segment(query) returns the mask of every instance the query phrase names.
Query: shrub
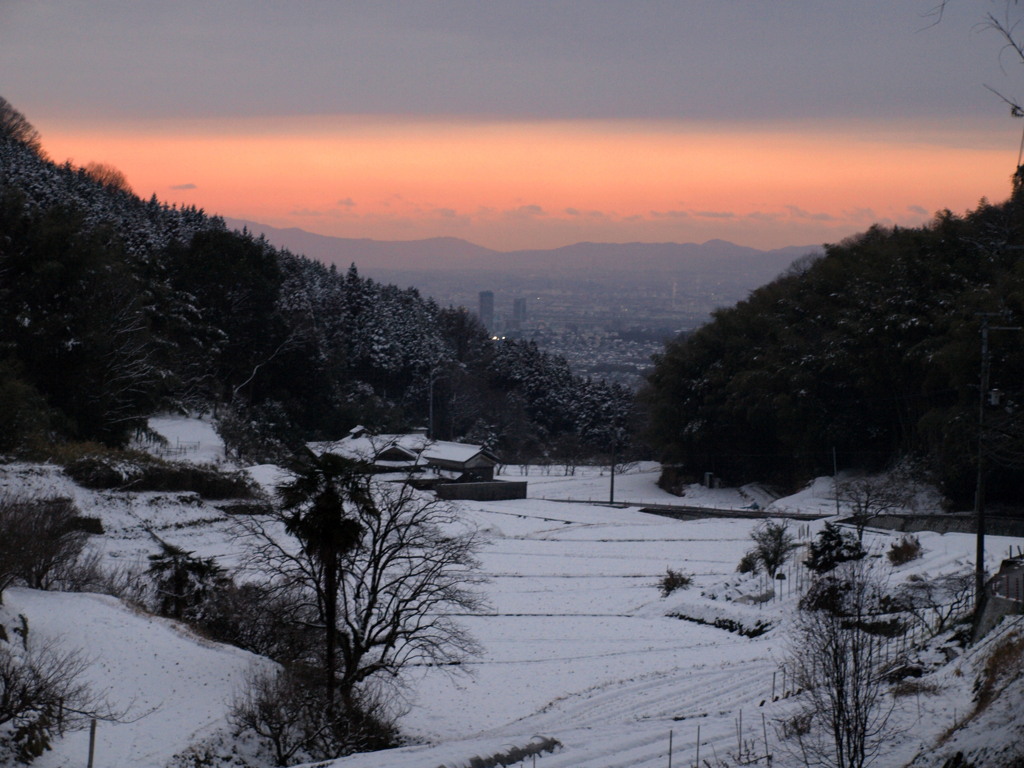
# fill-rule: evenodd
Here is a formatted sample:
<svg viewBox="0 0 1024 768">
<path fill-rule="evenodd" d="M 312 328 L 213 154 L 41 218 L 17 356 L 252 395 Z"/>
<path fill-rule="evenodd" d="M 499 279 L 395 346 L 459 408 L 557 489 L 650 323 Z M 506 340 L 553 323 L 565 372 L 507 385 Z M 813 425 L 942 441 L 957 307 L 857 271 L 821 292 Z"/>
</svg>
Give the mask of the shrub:
<svg viewBox="0 0 1024 768">
<path fill-rule="evenodd" d="M 63 465 L 64 472 L 81 486 L 92 489 L 105 490 L 121 488 L 141 475 L 143 467 L 147 460 L 140 454 L 116 451 L 105 451 L 98 453 L 87 453 L 83 455 L 70 457 Z"/>
<path fill-rule="evenodd" d="M 79 484 L 87 488 L 143 491 L 194 492 L 206 499 L 216 500 L 229 499 L 253 499 L 261 495 L 256 486 L 244 473 L 229 473 L 210 466 L 165 461 L 143 454 L 132 452 L 105 452 L 100 454 L 91 454 L 74 459 L 65 464 L 64 471 Z"/>
<path fill-rule="evenodd" d="M 666 597 L 678 589 L 685 589 L 691 586 L 692 582 L 692 576 L 667 567 L 665 575 L 661 577 L 659 584 L 662 597 Z"/>
<path fill-rule="evenodd" d="M 61 569 L 66 568 L 79 558 L 88 536 L 83 527 L 95 526 L 91 523 L 83 524 L 71 499 L 54 497 L 33 499 L 15 496 L 2 496 L 0 500 L 0 601 L 4 589 L 14 583 L 24 583 L 35 589 L 48 589 L 53 586 Z"/>
<path fill-rule="evenodd" d="M 149 574 L 156 592 L 156 609 L 161 615 L 177 619 L 194 621 L 201 615 L 203 606 L 213 592 L 227 584 L 228 580 L 222 568 L 211 558 L 197 558 L 190 552 L 161 541 L 161 552 L 150 556 Z"/>
<path fill-rule="evenodd" d="M 846 580 L 829 575 L 814 579 L 807 591 L 800 599 L 799 606 L 802 611 L 826 611 L 834 615 L 842 613 L 847 594 L 850 590 L 850 585 Z"/>
<path fill-rule="evenodd" d="M 97 567 L 94 580 L 86 588 L 92 591 L 113 596 L 125 603 L 139 610 L 149 612 L 152 608 L 150 596 L 151 590 L 147 582 L 145 570 L 141 563 L 136 562 L 120 565 L 111 569 Z"/>
<path fill-rule="evenodd" d="M 194 627 L 212 640 L 231 644 L 282 663 L 313 658 L 319 653 L 320 635 L 309 628 L 318 626 L 317 617 L 311 613 L 307 597 L 268 583 L 248 582 L 237 584 L 229 580 L 210 593 L 193 620 Z"/>
<path fill-rule="evenodd" d="M 861 544 L 853 534 L 842 530 L 832 523 L 825 523 L 824 527 L 818 534 L 815 540 L 809 545 L 809 556 L 803 563 L 811 570 L 820 574 L 833 570 L 840 563 L 862 559 L 867 555 Z"/>
<path fill-rule="evenodd" d="M 755 546 L 743 556 L 737 570 L 742 573 L 751 572 L 757 572 L 757 565 L 763 565 L 769 576 L 774 577 L 778 569 L 785 563 L 795 546 L 794 538 L 788 530 L 788 523 L 766 520 L 755 528 L 750 534 Z"/>
<path fill-rule="evenodd" d="M 52 739 L 65 731 L 84 728 L 91 719 L 115 719 L 117 715 L 81 681 L 88 667 L 88 661 L 75 652 L 64 652 L 52 644 L 35 644 L 23 623 L 21 648 L 17 649 L 7 642 L 0 642 L 0 764 L 10 764 L 3 758 L 10 758 L 19 763 L 28 764 L 49 749 Z"/>
<path fill-rule="evenodd" d="M 9 361 L 1 361 L 0 366 L 0 450 L 7 451 L 23 449 L 29 443 L 40 438 L 53 419 L 44 399 L 35 388 L 21 378 L 17 365 Z"/>
<path fill-rule="evenodd" d="M 250 673 L 245 686 L 232 703 L 228 719 L 238 736 L 253 734 L 263 743 L 277 765 L 282 766 L 313 760 L 326 760 L 357 752 L 378 750 L 396 746 L 398 741 L 397 731 L 381 707 L 370 699 L 358 698 L 347 707 L 339 701 L 329 707 L 325 689 L 319 683 L 319 676 L 302 667 L 287 666 L 280 670 L 255 670 Z"/>
<path fill-rule="evenodd" d="M 892 565 L 897 566 L 902 565 L 922 557 L 922 547 L 918 538 L 913 535 L 907 535 L 902 537 L 897 541 L 892 543 L 886 554 L 888 559 Z"/>
<path fill-rule="evenodd" d="M 666 464 L 662 467 L 657 483 L 658 487 L 674 495 L 679 496 L 685 495 L 685 490 L 688 483 L 693 482 L 694 478 L 685 473 L 681 466 Z"/>
<path fill-rule="evenodd" d="M 756 553 L 751 550 L 744 554 L 739 561 L 737 568 L 737 572 L 743 574 L 752 573 L 756 574 L 759 570 L 760 564 Z"/>
</svg>

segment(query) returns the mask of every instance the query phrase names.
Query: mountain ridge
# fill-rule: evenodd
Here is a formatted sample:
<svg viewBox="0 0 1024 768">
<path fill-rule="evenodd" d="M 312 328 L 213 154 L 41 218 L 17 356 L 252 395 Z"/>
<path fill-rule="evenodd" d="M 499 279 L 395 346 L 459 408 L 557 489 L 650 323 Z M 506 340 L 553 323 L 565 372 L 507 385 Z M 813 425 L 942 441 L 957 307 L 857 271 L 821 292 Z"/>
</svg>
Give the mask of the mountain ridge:
<svg viewBox="0 0 1024 768">
<path fill-rule="evenodd" d="M 801 245 L 765 250 L 740 245 L 721 239 L 712 239 L 703 243 L 637 242 L 620 243 L 583 241 L 549 249 L 525 249 L 499 251 L 452 236 L 407 240 L 376 240 L 368 238 L 345 238 L 313 233 L 297 227 L 279 228 L 244 219 L 224 218 L 228 227 L 263 235 L 273 244 L 339 267 L 354 263 L 360 271 L 370 274 L 400 270 L 405 272 L 447 270 L 494 271 L 518 273 L 541 269 L 553 274 L 570 273 L 583 269 L 592 277 L 594 269 L 608 276 L 640 270 L 656 273 L 696 270 L 713 275 L 734 272 L 739 264 L 750 271 L 749 278 L 755 285 L 771 279 L 796 259 L 809 253 L 821 253 L 821 245 Z"/>
</svg>

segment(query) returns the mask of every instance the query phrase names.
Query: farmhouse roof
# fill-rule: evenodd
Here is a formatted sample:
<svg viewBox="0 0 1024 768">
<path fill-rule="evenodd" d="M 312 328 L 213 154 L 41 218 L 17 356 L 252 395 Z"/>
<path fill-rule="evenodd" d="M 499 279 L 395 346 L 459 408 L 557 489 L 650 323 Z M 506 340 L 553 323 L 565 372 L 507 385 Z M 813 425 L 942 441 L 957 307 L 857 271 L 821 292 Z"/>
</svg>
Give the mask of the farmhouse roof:
<svg viewBox="0 0 1024 768">
<path fill-rule="evenodd" d="M 478 445 L 441 441 L 432 441 L 425 446 L 421 453 L 421 457 L 429 463 L 437 463 L 441 462 L 463 464 L 467 464 L 478 458 L 497 463 L 498 459 L 493 453 Z"/>
<path fill-rule="evenodd" d="M 362 427 L 353 430 L 346 436 L 336 441 L 308 443 L 307 447 L 317 455 L 329 453 L 374 464 L 379 467 L 405 468 L 428 465 L 451 469 L 474 468 L 484 466 L 493 466 L 499 462 L 498 456 L 479 445 L 446 441 L 431 441 L 422 433 L 371 435 Z"/>
</svg>

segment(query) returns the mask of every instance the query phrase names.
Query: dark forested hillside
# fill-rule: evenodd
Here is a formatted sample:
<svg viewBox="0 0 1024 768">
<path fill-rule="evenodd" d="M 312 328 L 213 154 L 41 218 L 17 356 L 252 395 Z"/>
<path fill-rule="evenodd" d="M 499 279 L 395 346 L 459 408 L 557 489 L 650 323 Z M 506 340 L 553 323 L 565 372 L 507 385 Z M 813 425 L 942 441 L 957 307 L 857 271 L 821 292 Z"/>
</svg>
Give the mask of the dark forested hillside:
<svg viewBox="0 0 1024 768">
<path fill-rule="evenodd" d="M 941 212 L 929 226 L 913 229 L 877 227 L 826 250 L 824 257 L 800 263 L 735 307 L 715 312 L 712 321 L 687 338 L 670 342 L 652 374 L 645 395 L 651 410 L 652 439 L 666 459 L 695 474 L 710 470 L 732 481 L 770 478 L 787 485 L 833 471 L 833 449 L 839 468 L 881 469 L 907 456 L 922 457 L 956 505 L 969 506 L 974 490 L 977 464 L 982 322 L 1001 327 L 1024 326 L 1024 200 L 1018 181 L 1012 199 L 1000 205 L 982 204 L 964 217 Z M 991 330 L 990 393 L 986 396 L 984 446 L 990 496 L 1016 502 L 1024 496 L 1024 331 Z"/>
<path fill-rule="evenodd" d="M 344 272 L 270 246 L 264 239 L 226 229 L 222 220 L 195 209 L 139 200 L 115 175 L 48 162 L 32 125 L 0 98 L 0 450 L 10 451 L 59 438 L 123 444 L 157 408 L 214 411 L 230 441 L 258 456 L 307 439 L 337 437 L 357 422 L 386 429 L 426 425 L 431 413 L 438 437 L 481 439 L 513 456 L 535 457 L 564 444 L 591 454 L 608 451 L 615 427 L 624 425 L 633 398 L 626 390 L 572 376 L 564 363 L 526 344 L 493 342 L 474 318 L 461 309 L 442 309 L 416 293 L 362 278 L 354 267 Z"/>
</svg>

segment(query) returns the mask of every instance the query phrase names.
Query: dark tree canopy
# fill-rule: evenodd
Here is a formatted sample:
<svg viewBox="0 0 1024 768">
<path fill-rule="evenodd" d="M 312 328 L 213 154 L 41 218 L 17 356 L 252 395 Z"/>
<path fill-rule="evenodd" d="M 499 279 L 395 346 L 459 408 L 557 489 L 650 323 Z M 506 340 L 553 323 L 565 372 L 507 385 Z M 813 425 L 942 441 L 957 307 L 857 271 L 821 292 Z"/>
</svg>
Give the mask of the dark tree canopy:
<svg viewBox="0 0 1024 768">
<path fill-rule="evenodd" d="M 29 122 L 21 112 L 16 109 L 4 98 L 0 96 L 0 136 L 22 144 L 38 154 L 42 152 L 40 135 L 33 125 Z"/>
<path fill-rule="evenodd" d="M 717 311 L 711 321 L 687 338 L 669 343 L 650 377 L 645 397 L 650 410 L 651 438 L 665 459 L 683 465 L 696 476 L 710 470 L 730 481 L 771 480 L 790 485 L 833 471 L 833 449 L 840 468 L 883 469 L 909 453 L 922 455 L 956 504 L 969 504 L 973 486 L 980 359 L 980 312 L 1005 313 L 1006 326 L 1024 325 L 1024 199 L 1017 195 L 1001 205 L 982 204 L 964 217 L 941 212 L 930 225 L 913 229 L 876 227 L 827 249 L 824 257 L 781 276 L 734 307 Z M 1004 393 L 996 411 L 1019 436 L 1024 398 L 1024 343 L 1009 331 L 992 340 L 992 386 Z M 990 487 L 993 498 L 1021 498 L 1020 469 L 994 464 Z"/>
<path fill-rule="evenodd" d="M 15 398 L 16 407 L 0 403 L 0 423 L 17 430 L 0 435 L 0 445 L 16 450 L 42 434 L 123 444 L 156 408 L 216 410 L 231 444 L 254 457 L 278 458 L 310 439 L 335 439 L 357 423 L 388 431 L 424 425 L 432 413 L 439 437 L 476 439 L 515 455 L 532 458 L 568 435 L 593 455 L 608 450 L 608 438 L 599 425 L 629 411 L 631 392 L 571 375 L 565 362 L 527 345 L 492 342 L 464 309 L 442 309 L 413 290 L 379 284 L 360 275 L 354 265 L 346 273 L 276 248 L 246 232 L 229 232 L 222 221 L 194 208 L 180 208 L 134 196 L 120 172 L 97 162 L 85 168 L 49 163 L 39 150 L 37 133 L 18 111 L 0 99 L 0 390 Z"/>
</svg>

